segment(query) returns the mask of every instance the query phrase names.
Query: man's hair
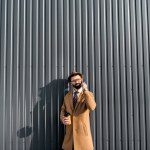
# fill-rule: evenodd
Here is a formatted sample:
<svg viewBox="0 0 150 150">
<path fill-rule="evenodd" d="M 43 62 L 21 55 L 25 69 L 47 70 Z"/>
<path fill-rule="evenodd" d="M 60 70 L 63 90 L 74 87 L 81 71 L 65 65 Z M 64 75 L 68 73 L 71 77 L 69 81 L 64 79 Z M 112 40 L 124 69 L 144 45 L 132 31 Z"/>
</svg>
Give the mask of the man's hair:
<svg viewBox="0 0 150 150">
<path fill-rule="evenodd" d="M 83 80 L 84 77 L 82 73 L 78 72 L 72 72 L 68 78 L 68 82 L 71 82 L 71 78 L 74 76 L 79 75 Z"/>
</svg>

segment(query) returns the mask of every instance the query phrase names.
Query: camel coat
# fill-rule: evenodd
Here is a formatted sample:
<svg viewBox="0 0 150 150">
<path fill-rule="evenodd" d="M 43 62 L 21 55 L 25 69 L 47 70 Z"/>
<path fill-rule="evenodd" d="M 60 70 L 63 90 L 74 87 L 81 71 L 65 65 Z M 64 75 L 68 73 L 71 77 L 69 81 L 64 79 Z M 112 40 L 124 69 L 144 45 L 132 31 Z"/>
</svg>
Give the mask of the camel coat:
<svg viewBox="0 0 150 150">
<path fill-rule="evenodd" d="M 62 147 L 65 150 L 72 150 L 72 146 L 74 145 L 74 150 L 93 150 L 93 144 L 90 127 L 90 119 L 89 117 L 90 111 L 95 109 L 96 105 L 94 98 L 93 93 L 89 91 L 82 92 L 79 96 L 76 105 L 75 110 L 73 107 L 73 102 L 72 104 L 73 95 L 71 90 L 64 98 L 64 100 L 63 104 L 61 108 L 60 118 L 62 121 L 63 114 L 64 116 L 65 111 L 71 114 L 71 125 L 67 125 L 66 127 L 66 131 L 63 144 Z"/>
</svg>

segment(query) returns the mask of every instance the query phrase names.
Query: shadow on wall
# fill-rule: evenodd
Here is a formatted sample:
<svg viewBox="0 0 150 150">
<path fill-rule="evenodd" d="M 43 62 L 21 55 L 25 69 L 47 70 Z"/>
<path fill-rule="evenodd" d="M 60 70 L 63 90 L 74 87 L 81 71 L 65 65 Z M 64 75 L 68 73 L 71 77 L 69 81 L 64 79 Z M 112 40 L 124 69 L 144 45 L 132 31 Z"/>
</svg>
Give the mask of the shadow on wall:
<svg viewBox="0 0 150 150">
<path fill-rule="evenodd" d="M 30 113 L 34 116 L 30 117 L 32 118 L 31 122 L 33 122 L 33 127 L 27 126 L 17 131 L 17 136 L 20 138 L 26 138 L 29 136 L 31 136 L 30 150 L 60 150 L 63 141 L 64 133 L 64 127 L 60 122 L 59 118 L 60 108 L 62 104 L 64 96 L 65 96 L 68 91 L 68 87 L 67 80 L 63 79 L 57 79 L 59 80 L 54 80 L 49 84 L 42 88 L 40 88 L 40 92 L 39 97 L 40 95 L 40 100 L 38 101 L 34 107 L 34 111 Z"/>
</svg>

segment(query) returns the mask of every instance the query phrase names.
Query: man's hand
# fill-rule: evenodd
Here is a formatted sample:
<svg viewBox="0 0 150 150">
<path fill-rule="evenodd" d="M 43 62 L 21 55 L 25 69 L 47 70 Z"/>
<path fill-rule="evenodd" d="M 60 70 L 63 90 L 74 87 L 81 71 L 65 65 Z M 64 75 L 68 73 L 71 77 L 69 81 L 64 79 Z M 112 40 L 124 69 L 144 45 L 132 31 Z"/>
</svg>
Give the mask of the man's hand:
<svg viewBox="0 0 150 150">
<path fill-rule="evenodd" d="M 68 125 L 71 124 L 71 121 L 69 117 L 71 116 L 67 117 L 63 116 L 62 121 L 62 122 L 64 125 Z"/>
<path fill-rule="evenodd" d="M 82 84 L 83 91 L 87 91 L 88 90 L 87 85 L 84 81 Z"/>
</svg>

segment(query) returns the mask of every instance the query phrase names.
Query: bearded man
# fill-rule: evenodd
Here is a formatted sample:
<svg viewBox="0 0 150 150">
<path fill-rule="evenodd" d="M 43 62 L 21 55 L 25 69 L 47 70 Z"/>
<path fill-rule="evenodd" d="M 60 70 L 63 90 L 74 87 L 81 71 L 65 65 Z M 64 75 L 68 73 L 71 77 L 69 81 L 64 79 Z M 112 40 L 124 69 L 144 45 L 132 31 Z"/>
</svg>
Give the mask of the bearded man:
<svg viewBox="0 0 150 150">
<path fill-rule="evenodd" d="M 70 76 L 68 77 L 68 81 L 73 87 L 67 94 L 64 98 L 63 104 L 61 108 L 60 117 L 61 122 L 66 126 L 66 131 L 62 147 L 65 150 L 92 150 L 94 149 L 91 132 L 90 125 L 90 112 L 96 108 L 96 103 L 94 99 L 93 93 L 88 90 L 87 85 L 83 80 L 83 74 L 79 72 L 72 72 Z"/>
</svg>

